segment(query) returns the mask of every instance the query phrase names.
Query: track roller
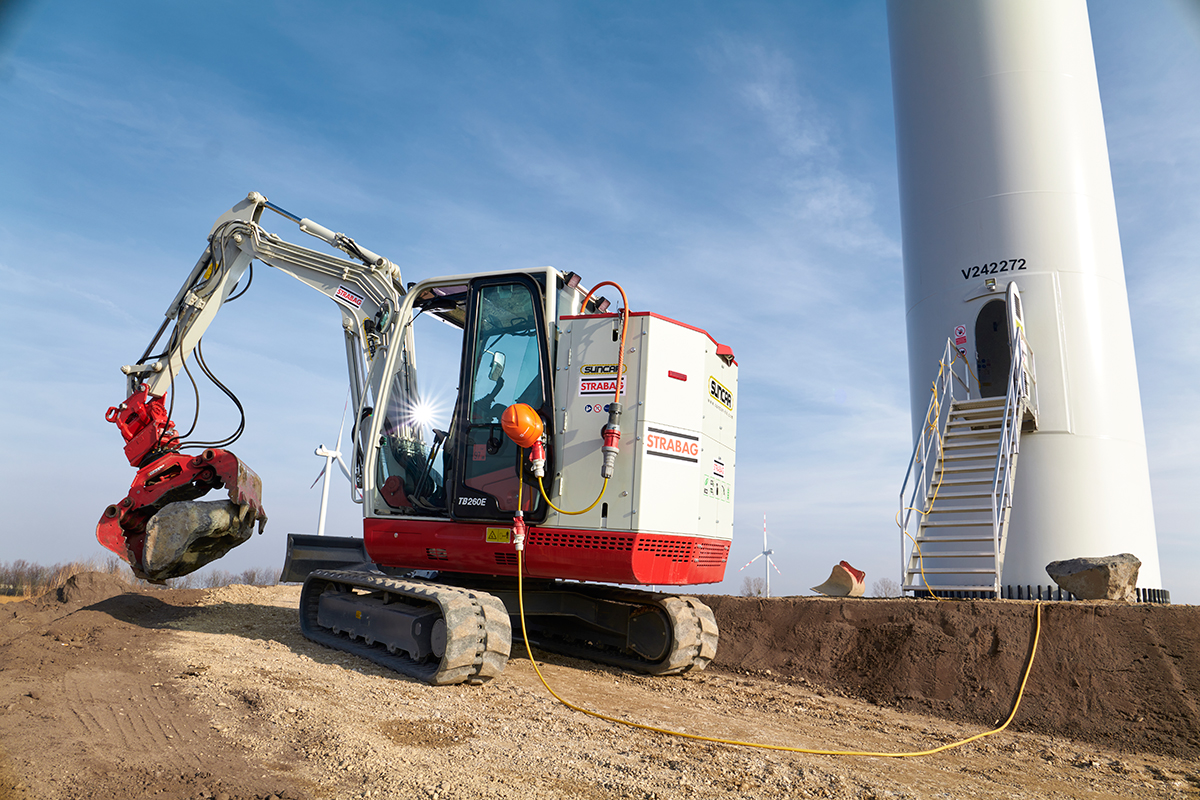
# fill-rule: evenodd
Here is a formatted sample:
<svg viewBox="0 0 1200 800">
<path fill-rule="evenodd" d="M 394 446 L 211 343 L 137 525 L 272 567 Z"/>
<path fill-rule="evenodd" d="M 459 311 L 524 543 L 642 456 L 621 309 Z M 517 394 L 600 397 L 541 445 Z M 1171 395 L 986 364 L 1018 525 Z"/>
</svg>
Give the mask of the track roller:
<svg viewBox="0 0 1200 800">
<path fill-rule="evenodd" d="M 718 628 L 711 609 L 694 597 L 669 595 L 609 586 L 563 582 L 527 581 L 524 590 L 526 622 L 530 643 L 549 651 L 653 675 L 674 675 L 702 669 L 715 657 L 718 641 Z M 502 599 L 511 617 L 512 628 L 520 632 L 518 599 L 515 588 L 494 581 L 476 584 Z"/>
<path fill-rule="evenodd" d="M 300 600 L 300 625 L 302 633 L 314 642 L 362 657 L 400 673 L 434 685 L 481 684 L 502 673 L 511 650 L 511 627 L 507 610 L 499 599 L 484 592 L 407 579 L 399 579 L 367 572 L 320 570 L 312 572 L 304 582 Z"/>
</svg>

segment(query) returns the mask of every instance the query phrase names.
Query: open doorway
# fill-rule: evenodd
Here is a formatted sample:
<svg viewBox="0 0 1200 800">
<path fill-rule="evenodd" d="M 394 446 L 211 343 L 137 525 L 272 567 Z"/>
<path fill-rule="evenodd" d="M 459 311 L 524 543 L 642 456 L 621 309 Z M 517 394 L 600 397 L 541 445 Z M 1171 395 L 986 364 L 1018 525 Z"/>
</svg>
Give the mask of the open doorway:
<svg viewBox="0 0 1200 800">
<path fill-rule="evenodd" d="M 1005 396 L 1011 364 L 1010 338 L 1006 300 L 995 299 L 985 304 L 976 319 L 975 328 L 976 367 L 981 397 Z"/>
</svg>

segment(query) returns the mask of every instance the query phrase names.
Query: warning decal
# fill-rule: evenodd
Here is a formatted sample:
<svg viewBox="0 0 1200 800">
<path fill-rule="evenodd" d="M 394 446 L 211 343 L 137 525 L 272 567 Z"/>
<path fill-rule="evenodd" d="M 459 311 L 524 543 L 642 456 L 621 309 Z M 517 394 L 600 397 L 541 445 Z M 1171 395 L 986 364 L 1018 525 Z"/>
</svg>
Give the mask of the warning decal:
<svg viewBox="0 0 1200 800">
<path fill-rule="evenodd" d="M 703 479 L 703 492 L 704 496 L 714 498 L 726 502 L 732 502 L 732 487 L 729 482 L 713 476 L 705 475 Z"/>
<path fill-rule="evenodd" d="M 699 437 L 658 428 L 648 427 L 645 439 L 645 452 L 649 454 L 699 464 Z"/>
</svg>

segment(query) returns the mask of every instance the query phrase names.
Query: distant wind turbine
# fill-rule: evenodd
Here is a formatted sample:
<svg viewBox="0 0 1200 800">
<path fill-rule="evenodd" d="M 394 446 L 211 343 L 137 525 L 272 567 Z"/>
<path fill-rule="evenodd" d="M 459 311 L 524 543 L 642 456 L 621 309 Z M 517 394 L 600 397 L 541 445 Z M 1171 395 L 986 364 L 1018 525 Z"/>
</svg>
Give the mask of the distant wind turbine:
<svg viewBox="0 0 1200 800">
<path fill-rule="evenodd" d="M 766 576 L 765 587 L 765 596 L 770 598 L 770 569 L 774 568 L 776 572 L 782 576 L 782 574 L 771 558 L 774 550 L 767 548 L 767 530 L 766 515 L 764 514 L 763 532 L 764 542 L 764 547 L 763 551 L 742 567 L 739 572 L 744 570 L 760 558 L 766 557 L 764 567 Z"/>
<path fill-rule="evenodd" d="M 324 478 L 319 514 L 317 536 L 324 536 L 326 517 L 333 461 L 335 460 L 353 486 L 353 479 L 340 451 L 344 429 L 344 424 L 349 396 L 347 401 L 344 407 L 342 421 L 339 431 L 337 442 L 333 450 L 329 450 L 322 444 L 315 449 L 315 455 L 324 458 L 326 462 L 324 467 L 313 484 L 314 487 L 317 481 Z"/>
</svg>

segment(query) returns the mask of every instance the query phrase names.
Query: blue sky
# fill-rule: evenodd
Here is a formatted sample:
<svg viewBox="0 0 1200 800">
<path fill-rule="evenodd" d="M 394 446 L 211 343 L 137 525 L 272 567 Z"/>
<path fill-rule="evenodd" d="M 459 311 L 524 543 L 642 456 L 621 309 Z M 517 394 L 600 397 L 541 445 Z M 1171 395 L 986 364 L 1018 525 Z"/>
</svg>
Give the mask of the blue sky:
<svg viewBox="0 0 1200 800">
<path fill-rule="evenodd" d="M 843 557 L 875 578 L 899 578 L 900 542 L 893 518 L 910 448 L 897 186 L 885 9 L 882 2 L 736 3 L 343 3 L 282 2 L 178 4 L 52 0 L 4 6 L 0 21 L 0 302 L 1 560 L 61 561 L 103 554 L 92 534 L 102 508 L 124 496 L 132 475 L 104 410 L 124 398 L 120 366 L 138 358 L 219 214 L 252 190 L 386 254 L 413 280 L 442 274 L 546 265 L 624 284 L 634 310 L 650 310 L 702 327 L 733 347 L 741 366 L 735 541 L 724 591 L 738 591 L 741 565 L 759 551 L 764 512 L 782 576 L 772 575 L 773 593 L 806 594 Z M 1200 267 L 1200 29 L 1181 3 L 1089 3 L 1132 309 L 1164 582 L 1176 602 L 1200 603 L 1200 539 L 1190 502 L 1200 487 L 1200 380 L 1200 302 L 1189 286 Z M 311 451 L 335 438 L 346 392 L 339 317 L 330 301 L 264 267 L 246 298 L 226 308 L 204 341 L 207 361 L 248 407 L 248 430 L 234 450 L 264 477 L 268 530 L 218 564 L 225 569 L 280 565 L 285 533 L 315 531 L 321 462 Z M 204 394 L 204 431 L 220 436 L 237 424 L 226 402 L 211 389 Z M 357 535 L 360 517 L 338 478 L 329 532 Z M 268 218 L 275 230 L 299 244 L 308 239 L 280 218 Z"/>
</svg>

